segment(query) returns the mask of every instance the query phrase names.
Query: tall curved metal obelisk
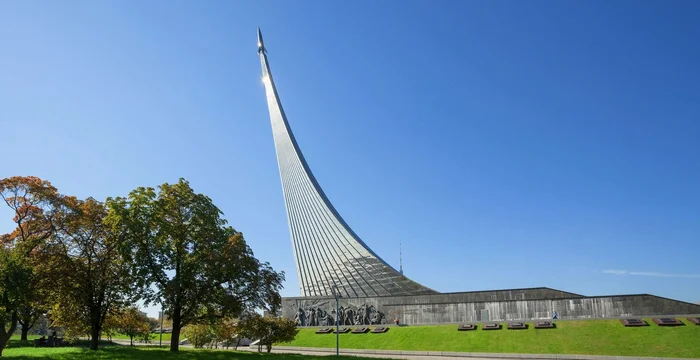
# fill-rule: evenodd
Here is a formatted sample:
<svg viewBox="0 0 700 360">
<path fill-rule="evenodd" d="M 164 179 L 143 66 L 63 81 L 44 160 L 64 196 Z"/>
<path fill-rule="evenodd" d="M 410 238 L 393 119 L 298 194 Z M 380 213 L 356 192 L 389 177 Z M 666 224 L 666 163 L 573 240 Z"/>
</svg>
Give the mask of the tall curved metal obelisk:
<svg viewBox="0 0 700 360">
<path fill-rule="evenodd" d="M 336 286 L 344 297 L 433 294 L 437 292 L 408 279 L 380 258 L 354 233 L 337 212 L 326 196 L 313 175 L 300 150 L 289 125 L 277 93 L 267 59 L 267 53 L 260 30 L 258 28 L 258 48 L 277 157 L 282 184 L 300 289 L 302 296 L 333 296 L 332 286 Z"/>
</svg>

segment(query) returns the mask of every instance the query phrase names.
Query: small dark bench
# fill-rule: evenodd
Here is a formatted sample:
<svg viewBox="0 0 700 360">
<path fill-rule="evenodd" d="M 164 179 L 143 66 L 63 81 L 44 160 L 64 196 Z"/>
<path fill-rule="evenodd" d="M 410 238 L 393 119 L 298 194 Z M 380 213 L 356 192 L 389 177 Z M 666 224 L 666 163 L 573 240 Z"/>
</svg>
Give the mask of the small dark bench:
<svg viewBox="0 0 700 360">
<path fill-rule="evenodd" d="M 639 319 L 620 319 L 621 322 L 624 326 L 628 327 L 632 327 L 649 326 L 649 325 L 646 321 Z"/>
<path fill-rule="evenodd" d="M 474 324 L 460 324 L 458 328 L 458 331 L 463 331 L 476 330 L 477 326 Z"/>
<path fill-rule="evenodd" d="M 654 318 L 651 320 L 659 326 L 684 326 L 684 323 L 675 318 Z"/>
<path fill-rule="evenodd" d="M 486 323 L 482 325 L 482 330 L 500 330 L 501 328 L 501 324 L 497 323 Z"/>
<path fill-rule="evenodd" d="M 373 333 L 385 333 L 390 329 L 387 327 L 376 327 L 370 332 Z"/>
<path fill-rule="evenodd" d="M 351 331 L 352 334 L 360 334 L 367 333 L 369 330 L 370 329 L 366 327 L 362 327 L 360 328 L 356 328 Z"/>
<path fill-rule="evenodd" d="M 524 329 L 528 329 L 528 325 L 526 323 L 520 322 L 509 322 L 507 328 L 513 330 Z"/>
<path fill-rule="evenodd" d="M 556 327 L 555 323 L 554 323 L 550 321 L 535 321 L 534 324 L 535 329 L 555 328 Z"/>
<path fill-rule="evenodd" d="M 687 320 L 696 325 L 700 325 L 700 317 L 688 317 Z"/>
<path fill-rule="evenodd" d="M 351 329 L 346 327 L 342 327 L 344 328 L 340 328 L 336 330 L 335 328 L 333 331 L 333 332 L 342 333 L 346 333 L 350 332 Z"/>
<path fill-rule="evenodd" d="M 333 329 L 331 328 L 320 328 L 314 333 L 319 334 L 328 334 L 333 332 Z"/>
</svg>

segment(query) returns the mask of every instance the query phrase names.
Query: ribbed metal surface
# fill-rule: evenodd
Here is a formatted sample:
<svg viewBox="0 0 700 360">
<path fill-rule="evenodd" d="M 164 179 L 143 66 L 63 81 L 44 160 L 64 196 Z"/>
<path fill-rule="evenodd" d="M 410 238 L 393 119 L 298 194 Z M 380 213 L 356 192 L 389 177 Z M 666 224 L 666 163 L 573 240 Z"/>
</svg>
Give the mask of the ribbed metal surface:
<svg viewBox="0 0 700 360">
<path fill-rule="evenodd" d="M 433 294 L 437 292 L 421 285 L 402 275 L 373 252 L 348 226 L 334 208 L 321 189 L 309 168 L 296 142 L 279 99 L 270 70 L 265 49 L 262 43 L 262 37 L 259 33 L 259 53 L 279 168 L 282 184 L 300 289 L 302 296 L 332 296 L 331 286 L 336 284 L 344 297 Z"/>
</svg>

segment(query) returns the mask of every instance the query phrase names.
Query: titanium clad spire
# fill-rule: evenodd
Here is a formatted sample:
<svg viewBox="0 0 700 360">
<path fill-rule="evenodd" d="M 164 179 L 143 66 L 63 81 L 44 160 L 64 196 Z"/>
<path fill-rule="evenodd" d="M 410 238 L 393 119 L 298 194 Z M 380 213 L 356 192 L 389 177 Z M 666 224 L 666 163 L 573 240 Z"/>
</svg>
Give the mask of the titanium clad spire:
<svg viewBox="0 0 700 360">
<path fill-rule="evenodd" d="M 258 27 L 258 53 L 260 57 L 263 79 L 286 208 L 301 296 L 332 296 L 331 286 L 337 285 L 344 297 L 432 294 L 438 293 L 409 279 L 389 265 L 376 254 L 355 234 L 338 213 L 326 196 L 313 175 L 293 135 L 279 98 L 270 69 L 261 31 Z"/>
</svg>

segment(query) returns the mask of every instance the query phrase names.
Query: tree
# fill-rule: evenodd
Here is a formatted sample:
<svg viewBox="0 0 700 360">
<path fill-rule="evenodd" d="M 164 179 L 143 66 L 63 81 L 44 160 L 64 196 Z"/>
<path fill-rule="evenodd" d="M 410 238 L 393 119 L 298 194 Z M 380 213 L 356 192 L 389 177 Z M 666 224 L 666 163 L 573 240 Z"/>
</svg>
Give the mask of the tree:
<svg viewBox="0 0 700 360">
<path fill-rule="evenodd" d="M 0 197 L 3 201 L 14 213 L 13 222 L 17 225 L 14 231 L 0 236 L 0 242 L 12 247 L 17 247 L 28 256 L 40 244 L 47 239 L 54 233 L 57 214 L 56 207 L 61 198 L 56 188 L 48 182 L 36 177 L 18 177 L 0 179 Z"/>
<path fill-rule="evenodd" d="M 51 327 L 60 327 L 64 329 L 64 335 L 66 338 L 77 339 L 80 337 L 90 333 L 90 328 L 88 324 L 80 318 L 75 316 L 75 314 L 81 311 L 79 304 L 71 303 L 66 301 L 59 304 L 53 304 L 49 314 L 52 321 Z"/>
<path fill-rule="evenodd" d="M 63 208 L 61 216 L 60 227 L 40 248 L 41 259 L 58 275 L 52 277 L 55 288 L 53 292 L 53 300 L 59 307 L 63 316 L 63 321 L 77 321 L 90 328 L 90 349 L 97 350 L 103 323 L 110 312 L 125 302 L 131 291 L 127 268 L 121 256 L 118 241 L 102 223 L 108 212 L 102 203 L 91 198 L 80 200 L 66 196 L 62 201 Z"/>
<path fill-rule="evenodd" d="M 224 318 L 226 319 L 221 319 L 213 325 L 214 332 L 216 340 L 216 345 L 217 349 L 220 342 L 227 350 L 231 344 L 235 342 L 238 343 L 237 339 L 238 325 L 236 320 L 229 318 Z"/>
<path fill-rule="evenodd" d="M 107 340 L 111 342 L 114 336 L 119 334 L 121 330 L 121 316 L 124 310 L 122 309 L 113 308 L 111 311 L 109 311 L 102 324 L 100 333 L 102 338 L 106 338 Z M 90 336 L 90 329 L 88 328 L 86 333 Z"/>
<path fill-rule="evenodd" d="M 159 312 L 158 320 L 158 324 L 157 326 L 160 331 L 161 323 L 162 320 L 162 327 L 165 329 L 172 329 L 172 321 L 168 316 L 166 313 L 164 317 L 164 314 L 161 312 Z"/>
<path fill-rule="evenodd" d="M 124 334 L 130 337 L 130 341 L 132 346 L 134 337 L 138 338 L 149 339 L 151 330 L 147 315 L 139 310 L 138 308 L 130 307 L 118 314 L 118 319 L 117 321 L 119 330 Z"/>
<path fill-rule="evenodd" d="M 17 327 L 18 321 L 18 308 L 25 303 L 28 292 L 29 277 L 31 273 L 31 268 L 27 263 L 26 258 L 23 253 L 2 245 L 0 248 L 0 356 L 12 335 Z"/>
<path fill-rule="evenodd" d="M 202 348 L 215 340 L 215 335 L 214 330 L 211 325 L 205 324 L 192 324 L 194 325 L 189 325 L 183 329 L 183 334 L 195 348 Z"/>
<path fill-rule="evenodd" d="M 236 326 L 236 331 L 237 341 L 235 346 L 235 350 L 237 350 L 241 339 L 245 338 L 253 340 L 257 339 L 258 333 L 259 323 L 261 320 L 261 316 L 255 312 L 251 312 L 243 315 L 239 320 Z"/>
<path fill-rule="evenodd" d="M 152 332 L 160 331 L 160 323 L 159 319 L 150 317 L 148 317 L 147 320 L 149 324 L 149 326 Z"/>
<path fill-rule="evenodd" d="M 183 178 L 176 185 L 164 184 L 159 187 L 159 192 L 152 188 L 141 187 L 131 192 L 127 198 L 108 199 L 107 203 L 110 210 L 108 221 L 114 233 L 118 233 L 123 240 L 124 257 L 132 265 L 131 272 L 141 289 L 145 304 L 162 303 L 164 310 L 173 323 L 170 351 L 178 351 L 180 331 L 186 325 L 208 322 L 218 318 L 234 317 L 248 309 L 255 308 L 277 309 L 281 303 L 279 292 L 284 275 L 276 272 L 266 263 L 262 263 L 256 259 L 241 234 L 226 224 L 221 212 L 206 195 L 195 193 Z"/>
<path fill-rule="evenodd" d="M 21 341 L 27 341 L 29 332 L 35 325 L 40 318 L 50 309 L 51 305 L 49 301 L 50 296 L 53 289 L 51 269 L 48 265 L 40 260 L 41 257 L 36 254 L 36 250 L 33 250 L 27 260 L 31 267 L 31 271 L 28 275 L 27 284 L 27 292 L 25 302 L 18 308 L 18 323 L 21 327 Z"/>
<path fill-rule="evenodd" d="M 23 303 L 16 307 L 18 323 L 21 327 L 21 340 L 27 341 L 27 334 L 37 320 L 47 310 L 47 305 L 43 301 L 46 297 L 45 274 L 40 273 L 39 263 L 35 258 L 35 249 L 55 233 L 56 209 L 62 197 L 54 186 L 48 182 L 36 177 L 21 177 L 17 176 L 0 180 L 0 197 L 3 201 L 14 213 L 13 221 L 17 227 L 11 232 L 0 236 L 0 243 L 25 255 L 28 259 L 27 264 L 34 268 L 28 274 Z"/>
<path fill-rule="evenodd" d="M 239 335 L 258 340 L 258 351 L 262 351 L 262 346 L 265 346 L 268 353 L 271 352 L 273 343 L 293 341 L 298 332 L 295 320 L 280 317 L 270 316 L 262 316 L 256 313 L 252 313 L 247 316 L 239 323 L 240 329 Z"/>
</svg>

